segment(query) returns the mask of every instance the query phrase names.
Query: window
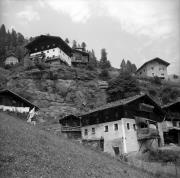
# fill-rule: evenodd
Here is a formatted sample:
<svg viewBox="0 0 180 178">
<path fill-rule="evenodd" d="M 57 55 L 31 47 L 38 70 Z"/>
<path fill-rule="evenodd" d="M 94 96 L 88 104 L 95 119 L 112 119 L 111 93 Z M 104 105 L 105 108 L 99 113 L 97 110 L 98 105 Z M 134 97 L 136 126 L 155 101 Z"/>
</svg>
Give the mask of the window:
<svg viewBox="0 0 180 178">
<path fill-rule="evenodd" d="M 164 76 L 164 73 L 160 74 L 163 76 Z"/>
<path fill-rule="evenodd" d="M 131 124 L 127 123 L 127 129 L 130 130 L 130 125 Z"/>
<path fill-rule="evenodd" d="M 86 128 L 84 131 L 84 135 L 88 135 L 88 130 Z"/>
<path fill-rule="evenodd" d="M 118 124 L 114 124 L 114 130 L 118 130 Z"/>
<path fill-rule="evenodd" d="M 154 68 L 155 67 L 151 67 L 152 71 Z"/>
<path fill-rule="evenodd" d="M 108 132 L 108 126 L 105 126 L 105 132 Z"/>
<path fill-rule="evenodd" d="M 136 130 L 136 125 L 134 123 L 133 126 L 134 130 Z"/>
<path fill-rule="evenodd" d="M 92 134 L 95 134 L 95 128 L 92 128 Z"/>
</svg>

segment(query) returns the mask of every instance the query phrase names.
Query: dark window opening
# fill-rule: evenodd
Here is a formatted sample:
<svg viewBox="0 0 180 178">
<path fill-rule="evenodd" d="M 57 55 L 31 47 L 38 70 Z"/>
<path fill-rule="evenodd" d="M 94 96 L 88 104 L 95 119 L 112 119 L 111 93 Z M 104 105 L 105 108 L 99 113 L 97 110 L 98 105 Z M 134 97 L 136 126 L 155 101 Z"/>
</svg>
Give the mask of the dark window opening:
<svg viewBox="0 0 180 178">
<path fill-rule="evenodd" d="M 92 134 L 95 134 L 95 128 L 92 128 Z"/>
<path fill-rule="evenodd" d="M 118 130 L 118 124 L 114 124 L 114 130 Z"/>
<path fill-rule="evenodd" d="M 130 125 L 131 124 L 127 123 L 127 129 L 130 130 Z"/>
<path fill-rule="evenodd" d="M 136 125 L 134 123 L 133 126 L 134 130 L 136 130 Z"/>
<path fill-rule="evenodd" d="M 108 126 L 105 126 L 105 132 L 108 132 Z"/>
<path fill-rule="evenodd" d="M 88 130 L 86 128 L 84 131 L 84 135 L 88 135 Z"/>
</svg>

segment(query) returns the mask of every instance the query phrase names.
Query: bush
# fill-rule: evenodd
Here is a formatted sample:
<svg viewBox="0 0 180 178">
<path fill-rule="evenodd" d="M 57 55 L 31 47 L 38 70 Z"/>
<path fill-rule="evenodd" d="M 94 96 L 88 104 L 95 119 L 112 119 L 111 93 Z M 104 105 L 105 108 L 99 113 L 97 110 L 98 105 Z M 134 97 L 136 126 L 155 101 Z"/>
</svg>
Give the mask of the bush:
<svg viewBox="0 0 180 178">
<path fill-rule="evenodd" d="M 28 59 L 30 58 L 25 58 L 24 61 L 24 66 L 26 70 L 30 70 L 34 68 L 35 67 L 32 61 L 33 60 Z"/>
<path fill-rule="evenodd" d="M 99 75 L 100 78 L 103 79 L 109 79 L 110 77 L 109 78 L 109 73 L 107 69 L 103 69 Z"/>
<path fill-rule="evenodd" d="M 161 85 L 162 83 L 161 79 L 159 77 L 155 76 L 153 82 L 158 85 Z"/>
<path fill-rule="evenodd" d="M 157 94 L 156 90 L 152 89 L 149 89 L 149 94 L 152 96 L 156 96 Z"/>
</svg>

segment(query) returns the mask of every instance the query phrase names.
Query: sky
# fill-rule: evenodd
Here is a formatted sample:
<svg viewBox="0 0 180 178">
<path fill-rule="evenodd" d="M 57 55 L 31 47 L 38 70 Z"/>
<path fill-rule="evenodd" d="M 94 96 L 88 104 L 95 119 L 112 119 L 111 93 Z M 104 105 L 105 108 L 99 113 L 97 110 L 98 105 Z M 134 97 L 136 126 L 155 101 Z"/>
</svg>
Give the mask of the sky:
<svg viewBox="0 0 180 178">
<path fill-rule="evenodd" d="M 102 47 L 106 49 L 108 57 L 113 67 L 119 68 L 121 63 L 122 59 L 129 60 L 133 63 L 135 63 L 138 68 L 145 62 L 156 57 L 158 57 L 170 63 L 168 70 L 169 74 L 180 74 L 180 0 L 0 0 L 0 24 L 5 24 L 7 29 L 14 29 L 18 32 L 22 33 L 25 37 L 37 36 L 43 34 L 47 34 L 59 36 L 63 39 L 68 38 L 71 42 L 75 40 L 81 44 L 84 41 L 87 45 L 88 50 L 94 49 L 96 55 L 98 60 L 100 59 L 101 51 Z"/>
</svg>

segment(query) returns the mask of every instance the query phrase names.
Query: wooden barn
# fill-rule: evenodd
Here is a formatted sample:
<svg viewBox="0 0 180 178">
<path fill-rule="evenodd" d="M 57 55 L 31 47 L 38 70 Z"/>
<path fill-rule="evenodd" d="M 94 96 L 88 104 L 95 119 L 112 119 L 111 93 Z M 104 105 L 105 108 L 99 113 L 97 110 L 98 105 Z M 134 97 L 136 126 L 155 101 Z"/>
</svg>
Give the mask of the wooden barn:
<svg viewBox="0 0 180 178">
<path fill-rule="evenodd" d="M 19 95 L 11 91 L 12 90 L 4 89 L 6 90 L 1 90 L 0 93 L 0 109 L 5 111 L 5 110 L 21 112 L 29 112 L 30 109 L 35 108 L 36 111 L 39 110 L 39 107 L 35 105 L 26 99 Z"/>
<path fill-rule="evenodd" d="M 84 49 L 80 48 L 74 48 L 76 49 L 72 49 L 72 54 L 73 54 L 72 58 L 71 63 L 73 66 L 84 66 L 88 64 L 89 62 L 89 53 L 88 53 L 82 50 Z"/>
</svg>

